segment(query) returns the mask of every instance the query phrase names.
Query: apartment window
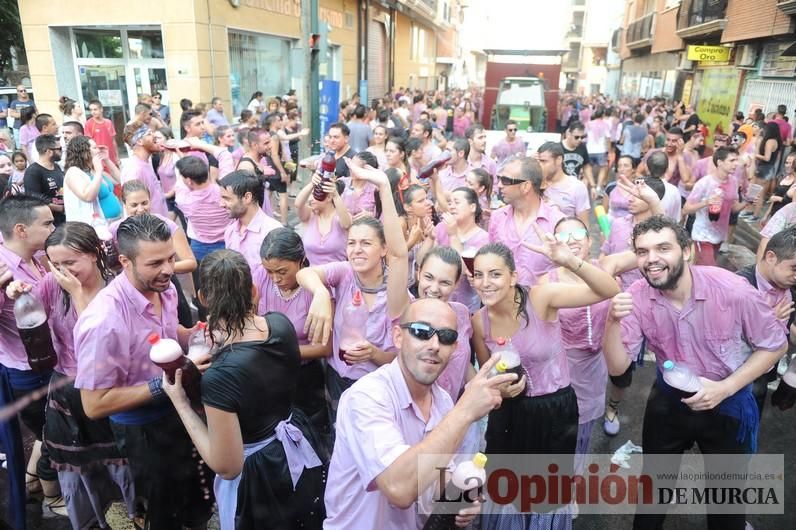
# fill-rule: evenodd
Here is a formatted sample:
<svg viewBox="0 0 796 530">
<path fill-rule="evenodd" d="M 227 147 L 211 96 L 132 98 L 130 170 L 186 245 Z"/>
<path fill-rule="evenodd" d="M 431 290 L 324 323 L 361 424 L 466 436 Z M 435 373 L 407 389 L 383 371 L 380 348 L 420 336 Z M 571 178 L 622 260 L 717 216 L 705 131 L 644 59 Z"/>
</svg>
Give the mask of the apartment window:
<svg viewBox="0 0 796 530">
<path fill-rule="evenodd" d="M 431 40 L 427 30 L 417 25 L 412 24 L 410 30 L 410 59 L 414 61 L 425 62 L 429 62 L 432 55 L 430 47 L 431 47 Z"/>
</svg>

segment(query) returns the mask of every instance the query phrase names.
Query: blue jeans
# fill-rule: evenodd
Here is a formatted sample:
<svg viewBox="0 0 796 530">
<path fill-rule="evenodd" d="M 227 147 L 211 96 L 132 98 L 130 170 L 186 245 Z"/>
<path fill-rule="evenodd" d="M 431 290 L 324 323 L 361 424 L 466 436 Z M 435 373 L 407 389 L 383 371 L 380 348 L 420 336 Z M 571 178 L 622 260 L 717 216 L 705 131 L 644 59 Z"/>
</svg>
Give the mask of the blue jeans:
<svg viewBox="0 0 796 530">
<path fill-rule="evenodd" d="M 222 241 L 211 243 L 204 243 L 197 240 L 191 240 L 190 245 L 192 251 L 197 262 L 200 263 L 204 257 L 217 250 L 225 249 L 225 243 Z"/>
</svg>

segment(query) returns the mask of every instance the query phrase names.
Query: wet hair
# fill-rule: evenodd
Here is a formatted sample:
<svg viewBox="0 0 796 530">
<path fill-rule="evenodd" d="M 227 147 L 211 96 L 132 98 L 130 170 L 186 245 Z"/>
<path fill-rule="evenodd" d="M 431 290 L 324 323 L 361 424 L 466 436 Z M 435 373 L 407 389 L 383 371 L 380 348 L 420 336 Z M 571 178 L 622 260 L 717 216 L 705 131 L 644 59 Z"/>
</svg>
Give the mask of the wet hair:
<svg viewBox="0 0 796 530">
<path fill-rule="evenodd" d="M 494 242 L 496 243 L 490 243 L 481 247 L 476 254 L 475 258 L 484 255 L 492 254 L 501 258 L 511 273 L 516 272 L 516 265 L 512 251 L 503 243 Z M 514 302 L 519 305 L 517 312 L 516 317 L 525 321 L 525 326 L 529 325 L 530 319 L 527 308 L 529 296 L 529 291 L 527 287 L 518 283 L 515 285 Z"/>
<path fill-rule="evenodd" d="M 351 227 L 360 226 L 360 225 L 369 227 L 375 231 L 380 242 L 382 246 L 386 246 L 386 237 L 385 237 L 383 224 L 377 219 L 373 217 L 369 216 L 363 216 L 353 221 Z M 350 228 L 349 231 L 350 234 Z"/>
<path fill-rule="evenodd" d="M 580 130 L 582 131 L 586 129 L 583 123 L 579 121 L 576 120 L 571 122 L 570 123 L 567 128 L 567 132 L 572 132 Z"/>
<path fill-rule="evenodd" d="M 771 121 L 764 124 L 763 127 L 762 139 L 760 143 L 759 154 L 764 155 L 765 153 L 765 145 L 769 139 L 774 139 L 777 143 L 777 151 L 782 147 L 782 141 L 778 123 Z M 37 122 L 38 124 L 38 117 Z"/>
<path fill-rule="evenodd" d="M 53 119 L 52 115 L 46 113 L 42 113 L 37 115 L 35 122 L 35 126 L 37 130 L 41 132 L 44 127 L 49 124 L 51 119 Z"/>
<path fill-rule="evenodd" d="M 202 184 L 208 181 L 208 167 L 202 160 L 195 156 L 187 156 L 177 161 L 176 166 L 177 169 L 182 176 L 191 180 L 197 184 Z"/>
<path fill-rule="evenodd" d="M 141 191 L 146 192 L 147 196 L 150 196 L 151 194 L 146 184 L 138 179 L 134 179 L 126 182 L 121 188 L 122 202 L 126 203 L 128 198 L 130 194 Z"/>
<path fill-rule="evenodd" d="M 587 237 L 590 237 L 589 229 L 583 221 L 579 218 L 575 216 L 569 216 L 561 218 L 555 225 L 554 228 L 554 233 L 560 225 L 566 222 L 573 221 L 578 222 L 587 232 Z"/>
<path fill-rule="evenodd" d="M 93 170 L 93 158 L 91 153 L 90 138 L 86 136 L 77 136 L 70 141 L 66 148 L 65 170 L 74 166 L 85 172 L 89 172 Z"/>
<path fill-rule="evenodd" d="M 335 128 L 339 130 L 343 136 L 348 137 L 350 134 L 350 130 L 348 126 L 344 123 L 338 122 L 329 126 L 329 130 Z"/>
<path fill-rule="evenodd" d="M 66 222 L 56 228 L 54 232 L 45 240 L 45 252 L 49 247 L 63 245 L 79 253 L 93 255 L 96 259 L 96 265 L 103 279 L 108 283 L 115 276 L 108 266 L 106 253 L 103 245 L 92 226 L 82 222 Z M 64 316 L 69 311 L 71 299 L 68 292 L 62 289 L 64 306 Z"/>
<path fill-rule="evenodd" d="M 647 169 L 651 176 L 655 178 L 662 179 L 668 169 L 669 163 L 668 157 L 666 155 L 663 151 L 655 151 L 651 153 L 646 162 Z"/>
<path fill-rule="evenodd" d="M 143 241 L 150 242 L 167 242 L 172 238 L 171 233 L 165 222 L 156 216 L 149 214 L 144 215 L 128 217 L 120 223 L 117 232 L 117 245 L 119 250 L 119 254 L 124 256 L 133 261 L 137 258 L 139 249 L 139 242 Z"/>
<path fill-rule="evenodd" d="M 464 153 L 464 158 L 467 159 L 469 155 L 470 151 L 470 146 L 469 141 L 465 138 L 461 137 L 453 138 L 452 144 L 453 148 L 457 153 L 463 151 Z"/>
<path fill-rule="evenodd" d="M 214 332 L 220 332 L 225 338 L 234 334 L 243 335 L 247 319 L 255 313 L 256 309 L 252 295 L 252 277 L 251 270 L 243 255 L 236 251 L 223 249 L 213 252 L 202 260 L 198 271 L 201 287 L 201 299 L 208 308 L 208 328 L 210 336 L 214 337 Z"/>
<path fill-rule="evenodd" d="M 738 155 L 738 149 L 731 147 L 720 147 L 714 151 L 712 158 L 714 165 L 717 165 L 719 161 L 725 161 L 731 154 Z"/>
<path fill-rule="evenodd" d="M 184 98 L 182 98 L 179 103 L 182 111 L 184 112 L 189 110 L 193 107 L 193 103 L 190 99 Z"/>
<path fill-rule="evenodd" d="M 478 184 L 484 188 L 487 199 L 491 198 L 494 180 L 487 170 L 481 167 L 482 168 L 474 168 L 469 171 L 476 176 Z"/>
<path fill-rule="evenodd" d="M 765 252 L 774 252 L 778 263 L 784 260 L 793 259 L 796 255 L 796 226 L 791 226 L 783 230 L 774 234 L 768 242 L 765 248 Z"/>
<path fill-rule="evenodd" d="M 476 224 L 480 223 L 481 219 L 483 215 L 483 211 L 479 201 L 477 193 L 472 189 L 465 186 L 454 188 L 451 194 L 458 192 L 463 193 L 468 203 L 476 206 L 474 216 Z"/>
<path fill-rule="evenodd" d="M 667 228 L 673 231 L 675 234 L 677 242 L 681 249 L 685 249 L 691 245 L 692 241 L 690 236 L 683 226 L 671 219 L 663 215 L 658 215 L 649 218 L 635 225 L 632 232 L 631 241 L 635 250 L 636 246 L 635 244 L 638 237 L 650 231 L 659 232 Z"/>
<path fill-rule="evenodd" d="M 666 134 L 669 134 L 674 135 L 682 137 L 684 136 L 684 134 L 681 128 L 676 126 L 674 127 L 670 127 Z"/>
<path fill-rule="evenodd" d="M 7 197 L 0 201 L 0 232 L 6 240 L 12 239 L 14 226 L 18 223 L 27 226 L 31 226 L 38 216 L 34 209 L 48 206 L 48 202 L 42 196 L 27 194 L 20 194 Z"/>
<path fill-rule="evenodd" d="M 48 134 L 43 134 L 36 137 L 35 144 L 36 150 L 41 156 L 49 149 L 55 149 L 59 144 L 57 139 L 54 135 Z"/>
<path fill-rule="evenodd" d="M 391 196 L 396 207 L 396 210 L 400 212 L 402 209 L 402 205 L 400 205 L 400 201 L 396 197 L 398 191 L 398 187 L 402 177 L 402 176 L 407 174 L 396 168 L 389 168 L 384 172 L 387 176 L 391 191 Z M 382 209 L 381 196 L 379 192 L 375 190 L 374 194 L 375 216 L 377 219 L 381 217 L 382 213 Z"/>
<path fill-rule="evenodd" d="M 433 246 L 423 257 L 419 264 L 418 270 L 421 270 L 430 257 L 436 257 L 447 264 L 454 266 L 456 270 L 455 282 L 458 282 L 462 273 L 462 260 L 460 255 L 454 248 L 447 246 Z"/>
<path fill-rule="evenodd" d="M 81 135 L 85 134 L 84 133 L 84 127 L 80 122 L 76 121 L 67 121 L 61 126 L 64 127 L 70 127 L 76 130 L 76 134 Z"/>
<path fill-rule="evenodd" d="M 301 236 L 291 228 L 287 227 L 282 227 L 273 230 L 268 233 L 261 244 L 260 251 L 260 256 L 261 260 L 279 259 L 300 263 L 302 267 L 311 266 L 306 255 Z"/>
<path fill-rule="evenodd" d="M 378 160 L 374 154 L 369 151 L 362 151 L 353 156 L 354 158 L 359 159 L 363 161 L 368 165 L 374 168 L 379 168 Z"/>
<path fill-rule="evenodd" d="M 242 199 L 246 193 L 250 193 L 258 206 L 262 206 L 264 199 L 264 189 L 262 181 L 247 171 L 237 170 L 226 175 L 218 181 L 218 185 L 222 188 L 229 188 L 238 198 Z"/>
</svg>

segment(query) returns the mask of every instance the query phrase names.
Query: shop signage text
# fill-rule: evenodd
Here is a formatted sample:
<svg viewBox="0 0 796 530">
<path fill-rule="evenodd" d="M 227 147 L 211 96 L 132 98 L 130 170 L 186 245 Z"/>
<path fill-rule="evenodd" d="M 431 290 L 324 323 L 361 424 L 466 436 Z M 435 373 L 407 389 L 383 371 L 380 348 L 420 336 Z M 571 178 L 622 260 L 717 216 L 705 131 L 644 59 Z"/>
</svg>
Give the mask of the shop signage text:
<svg viewBox="0 0 796 530">
<path fill-rule="evenodd" d="M 706 61 L 729 61 L 730 53 L 731 48 L 722 46 L 711 46 L 689 45 L 687 48 L 687 60 Z"/>
<path fill-rule="evenodd" d="M 257 9 L 261 9 L 288 16 L 300 17 L 301 13 L 301 0 L 244 0 L 245 6 Z M 344 28 L 345 17 L 343 12 L 323 7 L 319 7 L 319 18 L 333 27 L 338 28 Z"/>
</svg>

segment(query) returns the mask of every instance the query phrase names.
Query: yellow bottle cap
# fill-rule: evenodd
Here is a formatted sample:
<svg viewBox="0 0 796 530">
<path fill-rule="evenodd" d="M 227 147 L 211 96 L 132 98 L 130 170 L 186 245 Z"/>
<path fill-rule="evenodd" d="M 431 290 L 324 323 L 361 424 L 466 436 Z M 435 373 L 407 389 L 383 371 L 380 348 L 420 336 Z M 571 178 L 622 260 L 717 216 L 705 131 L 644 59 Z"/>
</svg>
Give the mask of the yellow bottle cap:
<svg viewBox="0 0 796 530">
<path fill-rule="evenodd" d="M 474 457 L 473 458 L 473 464 L 478 467 L 481 468 L 485 468 L 486 463 L 487 461 L 487 457 L 485 454 L 481 453 L 476 453 Z"/>
<path fill-rule="evenodd" d="M 495 368 L 499 373 L 505 373 L 508 369 L 507 363 L 501 360 L 496 363 Z"/>
</svg>

